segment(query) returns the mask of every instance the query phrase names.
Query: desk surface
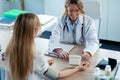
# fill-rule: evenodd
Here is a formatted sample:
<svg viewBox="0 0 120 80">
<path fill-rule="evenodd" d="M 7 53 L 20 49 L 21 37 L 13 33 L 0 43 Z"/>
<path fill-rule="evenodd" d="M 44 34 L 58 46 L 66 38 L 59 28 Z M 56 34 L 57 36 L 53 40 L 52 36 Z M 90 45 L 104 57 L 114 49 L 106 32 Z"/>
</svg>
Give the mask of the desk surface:
<svg viewBox="0 0 120 80">
<path fill-rule="evenodd" d="M 120 60 L 120 56 L 117 55 L 120 55 L 120 52 L 109 50 L 103 49 L 99 49 L 95 55 L 90 59 L 90 67 L 85 71 L 79 72 L 67 78 L 61 80 L 94 80 L 93 77 L 94 79 L 93 75 L 93 71 L 95 67 L 100 61 L 101 60 L 104 58 L 109 58 L 107 57 L 114 58 Z M 60 71 L 66 68 L 72 66 L 70 65 L 69 65 L 68 61 L 62 60 L 63 59 L 54 58 L 55 62 L 55 65 L 54 63 L 52 67 L 59 71 Z M 77 53 L 75 54 L 80 54 L 79 51 L 80 50 L 78 47 L 73 50 L 72 51 L 70 54 Z M 101 71 L 102 73 L 104 72 L 102 71 Z"/>
<path fill-rule="evenodd" d="M 114 58 L 120 60 L 120 55 L 119 57 L 120 53 L 120 52 L 116 51 L 108 50 L 104 49 L 100 49 L 96 52 L 97 53 L 92 56 L 94 57 L 91 57 L 90 62 L 90 67 L 85 71 L 79 72 L 67 78 L 61 80 L 93 80 L 93 71 L 96 65 L 104 58 L 111 57 L 109 58 Z M 56 61 L 55 62 L 52 66 L 54 68 L 56 69 L 54 70 L 60 71 L 68 67 L 71 67 L 71 64 L 70 66 L 67 60 L 65 60 L 58 58 L 47 56 L 45 57 L 48 58 L 52 58 Z M 70 54 L 80 54 L 81 48 L 79 46 L 75 46 L 71 51 Z M 0 65 L 4 67 L 5 65 L 6 64 L 2 61 L 0 61 Z"/>
</svg>

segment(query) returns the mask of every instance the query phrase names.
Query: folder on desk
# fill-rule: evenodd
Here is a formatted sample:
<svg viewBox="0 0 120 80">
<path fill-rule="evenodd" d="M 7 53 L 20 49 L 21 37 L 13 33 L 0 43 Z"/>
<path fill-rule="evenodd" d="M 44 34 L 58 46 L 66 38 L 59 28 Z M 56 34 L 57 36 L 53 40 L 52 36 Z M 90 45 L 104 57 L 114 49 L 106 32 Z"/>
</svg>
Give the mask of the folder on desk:
<svg viewBox="0 0 120 80">
<path fill-rule="evenodd" d="M 8 27 L 9 27 L 13 26 L 14 22 L 14 20 L 12 20 L 0 19 L 0 26 L 4 27 L 3 28 L 7 26 Z"/>
<path fill-rule="evenodd" d="M 26 13 L 26 11 L 19 10 L 15 9 L 11 10 L 10 10 L 4 13 L 3 14 L 1 19 L 0 20 L 0 26 L 6 26 L 11 27 L 14 23 L 15 20 L 19 14 Z"/>
<path fill-rule="evenodd" d="M 15 18 L 17 18 L 18 15 L 24 13 L 26 13 L 26 11 L 19 10 L 15 9 L 8 11 L 3 14 L 4 17 Z"/>
</svg>

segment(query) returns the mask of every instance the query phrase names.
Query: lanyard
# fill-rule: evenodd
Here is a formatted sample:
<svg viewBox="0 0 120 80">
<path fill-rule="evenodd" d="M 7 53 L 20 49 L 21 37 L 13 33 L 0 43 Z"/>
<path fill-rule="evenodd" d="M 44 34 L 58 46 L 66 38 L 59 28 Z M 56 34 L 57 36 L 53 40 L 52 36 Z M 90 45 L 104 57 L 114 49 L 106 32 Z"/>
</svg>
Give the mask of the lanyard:
<svg viewBox="0 0 120 80">
<path fill-rule="evenodd" d="M 64 32 L 66 27 L 67 31 L 69 31 L 69 29 L 67 23 L 65 22 L 63 29 Z"/>
</svg>

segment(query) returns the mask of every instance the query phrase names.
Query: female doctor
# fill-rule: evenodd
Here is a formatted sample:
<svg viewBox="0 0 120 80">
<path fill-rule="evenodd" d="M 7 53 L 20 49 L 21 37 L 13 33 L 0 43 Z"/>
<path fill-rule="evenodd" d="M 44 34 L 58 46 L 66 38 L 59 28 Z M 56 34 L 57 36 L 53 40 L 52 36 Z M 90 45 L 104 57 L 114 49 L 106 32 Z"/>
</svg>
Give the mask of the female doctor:
<svg viewBox="0 0 120 80">
<path fill-rule="evenodd" d="M 87 60 L 98 50 L 99 46 L 99 42 L 96 31 L 95 27 L 96 28 L 94 20 L 90 17 L 84 14 L 85 13 L 83 4 L 81 0 L 66 0 L 65 5 L 65 11 L 64 15 L 60 18 L 58 18 L 54 26 L 53 32 L 52 33 L 52 37 L 51 35 L 49 46 L 51 51 L 53 50 L 60 54 L 63 57 L 61 58 L 67 59 L 69 55 L 69 52 L 67 52 L 63 51 L 63 49 L 56 45 L 53 45 L 58 43 L 60 42 L 67 43 L 78 44 L 84 46 L 84 49 L 82 51 L 82 57 L 83 59 L 87 59 Z"/>
</svg>

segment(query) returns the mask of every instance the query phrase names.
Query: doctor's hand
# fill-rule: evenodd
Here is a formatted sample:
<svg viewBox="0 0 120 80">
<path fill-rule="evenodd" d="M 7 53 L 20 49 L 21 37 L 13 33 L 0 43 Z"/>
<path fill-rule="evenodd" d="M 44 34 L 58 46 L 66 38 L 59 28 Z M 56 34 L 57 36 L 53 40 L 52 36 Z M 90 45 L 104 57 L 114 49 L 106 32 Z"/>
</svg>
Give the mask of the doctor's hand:
<svg viewBox="0 0 120 80">
<path fill-rule="evenodd" d="M 57 48 L 55 51 L 60 54 L 60 56 L 64 59 L 68 59 L 69 57 L 69 52 L 63 51 L 63 49 L 61 48 Z"/>
<path fill-rule="evenodd" d="M 83 52 L 82 57 L 83 59 L 88 60 L 90 59 L 91 55 L 89 52 Z"/>
</svg>

